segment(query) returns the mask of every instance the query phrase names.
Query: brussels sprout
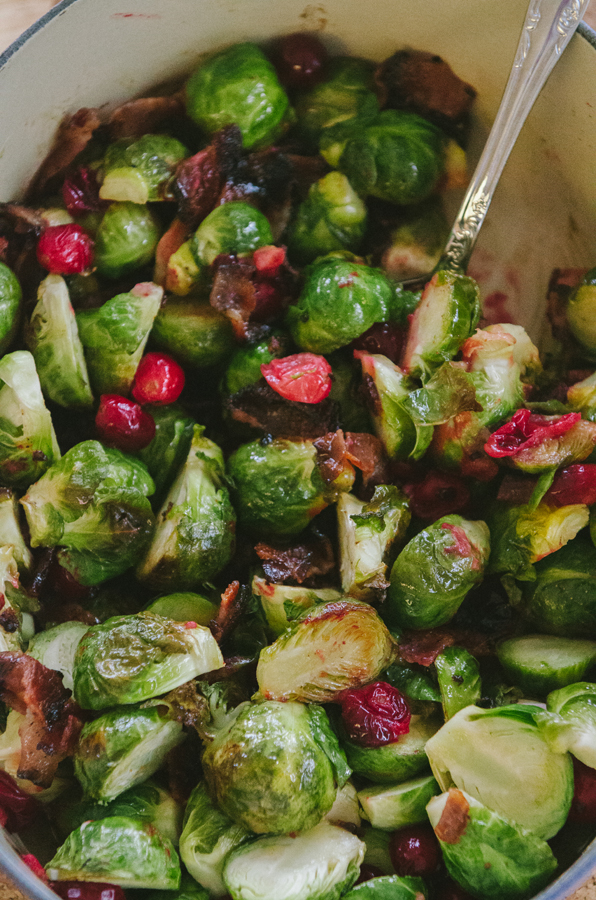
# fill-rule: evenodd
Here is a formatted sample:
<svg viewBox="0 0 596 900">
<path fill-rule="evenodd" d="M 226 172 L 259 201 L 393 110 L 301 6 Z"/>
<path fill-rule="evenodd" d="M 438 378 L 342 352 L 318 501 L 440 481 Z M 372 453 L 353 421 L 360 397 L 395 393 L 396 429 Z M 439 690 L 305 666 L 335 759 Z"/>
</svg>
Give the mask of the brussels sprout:
<svg viewBox="0 0 596 900">
<path fill-rule="evenodd" d="M 14 558 L 21 573 L 29 571 L 33 564 L 33 557 L 29 548 L 25 542 L 19 522 L 19 508 L 16 494 L 10 488 L 0 488 L 0 547 L 11 544 Z"/>
<path fill-rule="evenodd" d="M 590 666 L 596 662 L 596 642 L 556 636 L 532 635 L 509 638 L 497 647 L 497 655 L 507 677 L 527 694 L 534 696 L 543 696 L 552 691 L 574 683 L 582 678 Z"/>
<path fill-rule="evenodd" d="M 169 191 L 170 182 L 178 163 L 188 155 L 188 150 L 179 140 L 164 134 L 146 134 L 137 139 L 124 139 L 111 144 L 106 151 L 103 162 L 104 175 L 99 195 L 102 200 L 121 201 L 128 201 L 138 204 L 173 198 Z"/>
<path fill-rule="evenodd" d="M 358 796 L 356 789 L 352 782 L 348 781 L 338 790 L 336 798 L 332 807 L 325 817 L 326 821 L 333 825 L 358 829 L 361 827 L 361 819 L 359 807 Z"/>
<path fill-rule="evenodd" d="M 410 721 L 409 731 L 394 742 L 373 748 L 360 745 L 348 739 L 342 739 L 341 745 L 345 752 L 348 763 L 354 772 L 365 777 L 372 782 L 384 785 L 390 785 L 410 779 L 428 770 L 429 765 L 425 749 L 426 743 L 438 730 L 440 722 L 433 718 L 427 719 L 420 716 L 413 715 Z"/>
<path fill-rule="evenodd" d="M 383 674 L 382 679 L 396 688 L 407 697 L 413 700 L 418 700 L 426 702 L 441 702 L 441 694 L 431 677 L 427 674 L 428 670 L 421 666 L 411 665 L 403 665 L 399 663 L 395 663 Z"/>
<path fill-rule="evenodd" d="M 413 876 L 386 875 L 370 879 L 354 887 L 344 896 L 350 900 L 426 900 L 427 894 L 425 884 L 421 878 Z"/>
<path fill-rule="evenodd" d="M 32 546 L 62 547 L 58 554 L 60 564 L 74 575 L 82 584 L 93 585 L 122 573 L 136 562 L 147 544 L 153 524 L 153 516 L 147 495 L 153 493 L 153 482 L 143 464 L 115 449 L 105 449 L 98 441 L 87 441 L 74 446 L 32 486 L 22 500 L 30 530 Z"/>
<path fill-rule="evenodd" d="M 567 396 L 567 404 L 571 410 L 581 412 L 583 417 L 593 422 L 596 420 L 596 372 L 583 380 L 574 384 L 568 389 Z"/>
<path fill-rule="evenodd" d="M 534 719 L 535 707 L 515 705 L 486 710 L 471 706 L 459 711 L 427 742 L 426 751 L 434 774 L 443 791 L 453 786 L 463 789 L 491 809 L 546 841 L 559 831 L 567 818 L 573 794 L 573 770 L 570 757 L 566 754 L 554 753 L 542 737 Z"/>
<path fill-rule="evenodd" d="M 171 590 L 188 590 L 216 575 L 229 562 L 234 550 L 235 515 L 225 483 L 223 455 L 218 446 L 203 436 L 204 427 L 196 425 L 188 457 L 170 490 L 158 515 L 156 528 L 149 547 L 137 570 L 137 575 L 140 580 L 160 589 Z"/>
<path fill-rule="evenodd" d="M 225 862 L 223 877 L 225 885 L 234 900 L 336 900 L 356 882 L 366 847 L 359 838 L 339 827 L 323 822 L 314 828 L 297 836 L 283 835 L 264 837 L 254 842 L 242 845 L 231 852 Z"/>
<path fill-rule="evenodd" d="M 596 769 L 596 683 L 580 682 L 565 687 L 551 693 L 547 698 L 547 713 L 540 715 L 537 720 L 542 734 L 554 751 L 563 753 L 569 751 L 578 759 L 586 765 Z"/>
<path fill-rule="evenodd" d="M 444 717 L 446 721 L 461 709 L 480 700 L 482 695 L 479 668 L 476 659 L 465 648 L 455 647 L 448 647 L 436 657 L 435 664 L 441 695 Z"/>
<path fill-rule="evenodd" d="M 303 350 L 327 354 L 350 343 L 377 322 L 386 322 L 389 318 L 395 294 L 393 286 L 381 270 L 369 267 L 339 256 L 328 256 L 318 260 L 307 270 L 305 284 L 297 303 L 289 308 L 286 321 L 296 344 Z"/>
<path fill-rule="evenodd" d="M 290 118 L 289 100 L 279 82 L 274 68 L 256 44 L 246 42 L 234 45 L 213 55 L 203 62 L 190 78 L 186 85 L 187 111 L 190 118 L 211 134 L 227 125 L 236 124 L 241 131 L 245 148 L 267 146 L 277 139 L 286 128 Z"/>
<path fill-rule="evenodd" d="M 542 371 L 542 365 L 538 349 L 522 326 L 511 323 L 488 325 L 484 330 L 486 334 L 494 334 L 502 338 L 503 332 L 514 338 L 515 342 L 513 346 L 513 361 L 520 369 L 522 380 L 527 383 L 534 384 Z M 489 359 L 484 359 L 485 354 L 481 353 L 480 359 L 482 367 L 487 369 L 491 367 Z"/>
<path fill-rule="evenodd" d="M 364 235 L 366 225 L 367 211 L 364 203 L 353 189 L 345 175 L 338 172 L 331 172 L 312 185 L 306 198 L 299 206 L 289 231 L 288 242 L 290 254 L 301 263 L 311 262 L 319 256 L 338 250 L 356 251 Z"/>
<path fill-rule="evenodd" d="M 209 629 L 201 626 L 191 629 L 164 617 L 145 612 L 134 615 L 113 617 L 103 624 L 91 627 L 77 648 L 74 669 L 74 696 L 82 708 L 99 710 L 119 704 L 133 704 L 168 692 L 201 674 L 220 668 L 223 664 L 223 656 Z"/>
<path fill-rule="evenodd" d="M 229 725 L 216 734 L 215 739 L 206 746 L 202 761 L 204 773 L 210 792 L 223 812 L 235 822 L 256 833 L 301 831 L 314 827 L 331 808 L 335 800 L 339 774 L 334 762 L 338 758 L 345 780 L 349 772 L 323 710 L 298 703 L 266 702 L 242 705 Z"/>
<path fill-rule="evenodd" d="M 284 333 L 276 329 L 273 334 L 256 344 L 248 345 L 237 348 L 233 354 L 226 370 L 222 383 L 222 390 L 225 395 L 231 395 L 259 381 L 261 377 L 261 365 L 269 363 L 275 358 L 283 357 L 289 353 L 289 342 Z"/>
<path fill-rule="evenodd" d="M 209 900 L 209 892 L 197 883 L 193 877 L 184 871 L 182 871 L 182 875 L 180 888 L 175 892 L 165 890 L 153 891 L 146 895 L 146 900 Z"/>
<path fill-rule="evenodd" d="M 340 571 L 343 591 L 361 599 L 373 599 L 389 585 L 386 579 L 387 565 L 393 546 L 404 538 L 410 519 L 407 498 L 393 485 L 376 486 L 373 498 L 366 504 L 350 494 L 343 494 L 337 503 L 338 519 L 338 535 L 340 547 Z"/>
<path fill-rule="evenodd" d="M 407 825 L 426 821 L 426 805 L 433 796 L 440 793 L 439 785 L 432 775 L 425 775 L 416 779 L 391 786 L 376 786 L 363 789 L 357 794 L 365 818 L 376 828 L 391 831 Z"/>
<path fill-rule="evenodd" d="M 28 645 L 27 653 L 45 666 L 62 674 L 64 687 L 71 691 L 73 687 L 73 677 L 74 659 L 77 648 L 83 636 L 87 631 L 89 626 L 77 621 L 72 621 L 59 624 L 35 635 Z"/>
<path fill-rule="evenodd" d="M 300 96 L 295 104 L 300 134 L 314 148 L 318 147 L 319 138 L 323 129 L 356 116 L 362 119 L 376 115 L 379 110 L 377 98 L 373 90 L 373 67 L 370 62 L 356 58 L 339 56 L 330 60 L 327 69 L 327 80 Z"/>
<path fill-rule="evenodd" d="M 289 625 L 307 609 L 317 604 L 340 600 L 343 595 L 338 590 L 330 588 L 318 589 L 269 583 L 266 579 L 259 575 L 254 575 L 252 583 L 252 594 L 260 600 L 264 614 L 270 629 L 276 637 L 283 633 Z"/>
<path fill-rule="evenodd" d="M 571 332 L 589 358 L 594 360 L 596 348 L 596 330 L 595 326 L 596 316 L 596 267 L 587 273 L 580 284 L 574 289 L 569 298 L 566 309 L 567 322 Z"/>
<path fill-rule="evenodd" d="M 402 362 L 403 367 L 410 375 L 426 375 L 439 365 L 453 358 L 467 338 L 474 332 L 480 318 L 480 296 L 478 286 L 473 279 L 448 271 L 438 271 L 424 289 L 421 301 L 414 313 Z"/>
<path fill-rule="evenodd" d="M 153 601 L 146 607 L 146 611 L 180 622 L 195 622 L 200 625 L 207 626 L 217 616 L 218 607 L 206 598 L 196 593 L 180 592 L 163 596 Z"/>
<path fill-rule="evenodd" d="M 203 782 L 199 782 L 190 795 L 185 811 L 183 831 L 180 840 L 180 856 L 185 866 L 196 881 L 208 890 L 210 896 L 217 897 L 224 896 L 227 892 L 222 876 L 225 859 L 231 851 L 252 836 L 243 825 L 233 822 L 211 802 L 206 786 Z"/>
<path fill-rule="evenodd" d="M 400 553 L 391 571 L 391 581 L 388 593 L 388 615 L 402 627 L 419 629 L 433 627 L 444 624 L 453 617 L 469 590 L 482 578 L 490 554 L 490 535 L 487 525 L 480 521 L 472 522 L 456 515 L 450 515 L 442 518 L 416 535 Z"/>
<path fill-rule="evenodd" d="M 341 425 L 344 431 L 359 433 L 373 432 L 370 414 L 361 391 L 361 379 L 359 370 L 350 358 L 346 358 L 341 350 L 330 356 L 329 361 L 332 366 L 332 384 L 329 399 L 338 404 Z"/>
<path fill-rule="evenodd" d="M 424 203 L 411 209 L 404 210 L 398 227 L 391 232 L 389 246 L 383 251 L 381 266 L 392 278 L 401 279 L 423 276 L 432 271 L 438 263 L 449 234 L 449 225 L 440 200 L 436 198 L 431 198 Z"/>
<path fill-rule="evenodd" d="M 414 386 L 402 370 L 383 355 L 361 353 L 360 357 L 363 373 L 369 380 L 369 385 L 374 388 L 375 395 L 371 413 L 375 433 L 382 442 L 390 459 L 404 460 L 418 449 L 424 452 L 432 438 L 432 428 L 423 428 L 420 435 L 411 417 L 402 404 Z"/>
<path fill-rule="evenodd" d="M 160 231 L 157 221 L 150 210 L 145 205 L 129 202 L 113 202 L 107 209 L 100 222 L 95 235 L 94 261 L 99 274 L 110 279 L 117 279 L 142 267 L 151 261 L 160 236 Z"/>
<path fill-rule="evenodd" d="M 170 255 L 166 266 L 165 285 L 167 291 L 180 296 L 185 296 L 191 293 L 194 288 L 203 287 L 206 283 L 206 270 L 198 266 L 191 248 L 191 239 L 183 242 L 175 252 Z M 162 280 L 157 274 L 157 266 L 155 280 Z M 158 256 L 158 250 L 155 255 Z"/>
<path fill-rule="evenodd" d="M 214 208 L 199 226 L 191 240 L 191 249 L 198 266 L 210 266 L 220 254 L 234 254 L 238 256 L 248 256 L 259 247 L 273 244 L 273 238 L 268 220 L 259 210 L 245 202 L 233 201 Z"/>
<path fill-rule="evenodd" d="M 46 871 L 51 881 L 73 880 L 78 881 L 107 882 L 125 887 L 175 889 L 179 887 L 181 875 L 178 855 L 172 843 L 166 839 L 152 826 L 124 816 L 116 816 L 94 821 L 87 821 L 69 835 L 47 866 Z"/>
<path fill-rule="evenodd" d="M 376 679 L 382 670 L 392 662 L 395 654 L 395 645 L 388 630 L 374 609 L 361 601 L 345 599 L 315 606 L 308 610 L 283 634 L 272 644 L 261 651 L 257 671 L 257 679 L 261 694 L 268 699 L 325 702 L 334 700 L 341 691 L 358 687 Z"/>
<path fill-rule="evenodd" d="M 515 823 L 493 811 L 465 792 L 452 790 L 430 800 L 427 808 L 430 821 L 440 841 L 443 855 L 448 871 L 455 880 L 475 896 L 497 900 L 519 900 L 532 896 L 546 884 L 557 867 L 557 861 L 547 843 Z M 444 815 L 447 820 L 450 805 L 454 806 L 458 815 L 465 816 L 463 827 L 455 835 L 441 824 Z"/>
<path fill-rule="evenodd" d="M 240 524 L 250 532 L 276 534 L 295 534 L 303 530 L 313 518 L 328 505 L 325 486 L 316 464 L 316 451 L 311 441 L 274 440 L 266 444 L 258 440 L 241 446 L 228 460 L 228 469 L 234 488 L 234 502 Z"/>
<path fill-rule="evenodd" d="M 22 614 L 20 610 L 19 581 L 18 568 L 13 553 L 13 549 L 11 545 L 0 546 L 0 591 L 2 616 L 0 620 L 0 652 L 13 651 L 22 652 Z"/>
<path fill-rule="evenodd" d="M 519 579 L 533 581 L 534 577 L 533 564 L 563 547 L 579 533 L 588 523 L 589 515 L 588 508 L 581 503 L 557 508 L 550 508 L 546 503 L 541 503 L 535 510 L 528 506 L 511 507 L 503 503 L 496 503 L 493 507 L 489 517 L 492 545 L 489 572 L 496 574 L 508 573 Z"/>
<path fill-rule="evenodd" d="M 194 420 L 175 404 L 160 407 L 154 405 L 150 411 L 156 427 L 155 436 L 148 446 L 137 454 L 146 466 L 155 484 L 155 493 L 152 500 L 154 507 L 159 506 L 187 457 L 192 440 Z"/>
<path fill-rule="evenodd" d="M 211 306 L 207 299 L 169 297 L 167 301 L 156 317 L 151 334 L 152 343 L 158 348 L 166 351 L 181 363 L 200 369 L 215 365 L 225 360 L 235 347 L 232 325 L 229 319 Z"/>
<path fill-rule="evenodd" d="M 22 291 L 18 279 L 6 264 L 0 261 L 0 355 L 4 354 L 12 342 L 18 327 L 22 296 Z"/>
<path fill-rule="evenodd" d="M 16 351 L 4 356 L 0 361 L 0 484 L 16 488 L 26 488 L 40 477 L 55 461 L 60 459 L 60 453 L 50 414 L 45 406 L 33 356 L 27 351 Z"/>
<path fill-rule="evenodd" d="M 43 391 L 47 397 L 62 406 L 90 406 L 93 401 L 84 355 L 73 308 L 71 304 L 67 284 L 61 276 L 51 273 L 41 283 L 38 290 L 38 301 L 33 311 L 26 333 L 27 344 L 35 360 Z"/>
<path fill-rule="evenodd" d="M 115 296 L 98 308 L 80 311 L 76 317 L 80 336 L 84 349 L 92 385 L 98 393 L 128 394 L 154 322 L 160 308 L 164 289 L 151 283 L 140 283 L 129 292 Z"/>
<path fill-rule="evenodd" d="M 413 113 L 394 110 L 383 110 L 371 118 L 359 117 L 327 127 L 322 133 L 320 141 L 320 152 L 328 163 L 345 174 L 356 191 L 362 196 L 372 196 L 401 205 L 417 203 L 427 198 L 435 188 L 445 166 L 445 137 L 437 127 Z"/>
</svg>

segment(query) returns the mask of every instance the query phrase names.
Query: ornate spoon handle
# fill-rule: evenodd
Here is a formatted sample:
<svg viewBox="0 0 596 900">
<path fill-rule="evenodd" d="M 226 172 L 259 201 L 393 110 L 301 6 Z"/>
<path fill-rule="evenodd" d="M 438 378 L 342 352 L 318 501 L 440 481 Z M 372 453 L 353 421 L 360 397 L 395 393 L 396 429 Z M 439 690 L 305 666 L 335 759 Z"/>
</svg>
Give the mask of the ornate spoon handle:
<svg viewBox="0 0 596 900">
<path fill-rule="evenodd" d="M 441 259 L 435 269 L 465 269 L 503 169 L 521 129 L 541 89 L 580 22 L 589 0 L 531 0 L 528 9 L 518 45 L 514 62 L 498 112 L 485 146 L 453 226 Z"/>
</svg>

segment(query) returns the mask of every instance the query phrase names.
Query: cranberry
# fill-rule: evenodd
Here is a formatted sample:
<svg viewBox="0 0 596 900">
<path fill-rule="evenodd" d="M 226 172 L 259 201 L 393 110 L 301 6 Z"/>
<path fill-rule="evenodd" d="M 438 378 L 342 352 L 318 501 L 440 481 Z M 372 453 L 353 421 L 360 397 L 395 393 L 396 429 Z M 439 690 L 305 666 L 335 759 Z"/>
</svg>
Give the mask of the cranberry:
<svg viewBox="0 0 596 900">
<path fill-rule="evenodd" d="M 596 770 L 573 758 L 574 774 L 574 795 L 569 815 L 569 821 L 590 824 L 596 823 Z"/>
<path fill-rule="evenodd" d="M 181 394 L 185 381 L 184 371 L 178 363 L 168 355 L 156 352 L 152 352 L 145 355 L 141 360 L 136 372 L 132 394 L 135 399 L 141 404 L 165 405 L 175 402 Z"/>
<path fill-rule="evenodd" d="M 374 878 L 380 877 L 386 874 L 379 867 L 372 865 L 365 865 L 367 864 L 361 866 L 359 875 L 356 884 L 360 884 Z"/>
<path fill-rule="evenodd" d="M 106 883 L 67 881 L 51 882 L 51 889 L 65 900 L 125 900 L 125 894 L 123 888 L 119 886 Z"/>
<path fill-rule="evenodd" d="M 309 88 L 319 83 L 323 78 L 328 56 L 326 48 L 318 38 L 313 35 L 301 32 L 297 32 L 278 39 L 273 45 L 271 55 L 279 78 L 283 85 L 289 88 Z"/>
<path fill-rule="evenodd" d="M 397 741 L 402 734 L 408 733 L 411 714 L 406 698 L 392 685 L 382 682 L 376 682 L 363 687 L 343 692 L 339 698 L 342 708 L 342 720 L 348 736 L 360 745 L 368 747 L 376 747 Z"/>
<path fill-rule="evenodd" d="M 580 413 L 571 413 L 560 416 L 546 416 L 533 414 L 527 409 L 520 409 L 513 416 L 510 421 L 493 433 L 484 448 L 487 454 L 494 458 L 511 457 L 515 458 L 521 451 L 532 449 L 548 441 L 557 439 L 565 435 L 581 418 Z"/>
<path fill-rule="evenodd" d="M 419 824 L 406 826 L 394 832 L 391 836 L 389 846 L 390 857 L 396 872 L 400 876 L 413 876 L 426 877 L 432 875 L 439 867 L 442 858 L 438 841 L 430 825 Z"/>
<path fill-rule="evenodd" d="M 395 363 L 399 363 L 404 342 L 405 332 L 403 328 L 395 324 L 389 323 L 376 323 L 360 336 L 352 342 L 353 349 L 372 354 L 380 354 L 385 356 Z"/>
<path fill-rule="evenodd" d="M 30 825 L 40 816 L 41 808 L 38 801 L 19 787 L 12 777 L 0 769 L 0 821 L 9 832 L 16 832 Z"/>
<path fill-rule="evenodd" d="M 52 273 L 66 275 L 82 273 L 90 269 L 93 261 L 93 251 L 94 243 L 90 235 L 81 226 L 74 223 L 50 226 L 42 233 L 37 246 L 37 258 L 41 266 Z"/>
<path fill-rule="evenodd" d="M 281 358 L 277 358 L 268 363 L 261 365 L 261 372 L 270 387 L 285 399 L 311 404 L 319 403 L 328 396 L 331 390 L 331 366 L 324 357 L 312 353 L 304 352 Z"/>
<path fill-rule="evenodd" d="M 81 167 L 65 178 L 62 189 L 62 195 L 66 208 L 72 216 L 98 211 L 103 205 L 99 197 L 99 185 L 94 170 L 87 167 Z"/>
<path fill-rule="evenodd" d="M 48 879 L 44 867 L 34 855 L 28 853 L 21 856 L 23 862 L 35 875 L 47 884 L 48 884 Z"/>
<path fill-rule="evenodd" d="M 268 245 L 254 250 L 253 259 L 254 264 L 258 272 L 274 276 L 285 261 L 286 255 L 285 248 L 272 245 Z"/>
<path fill-rule="evenodd" d="M 591 507 L 596 501 L 596 464 L 573 464 L 557 472 L 550 488 L 545 496 L 545 501 L 559 507 L 576 504 L 585 504 Z"/>
<path fill-rule="evenodd" d="M 100 438 L 107 444 L 129 452 L 134 452 L 142 449 L 150 443 L 155 435 L 155 423 L 152 417 L 136 403 L 118 395 L 102 395 L 95 421 Z"/>
<path fill-rule="evenodd" d="M 60 597 L 60 600 L 69 603 L 84 603 L 89 600 L 92 592 L 90 587 L 82 585 L 69 571 L 60 565 L 56 559 L 53 559 L 48 573 L 48 584 L 54 593 Z"/>
<path fill-rule="evenodd" d="M 446 515 L 459 512 L 466 507 L 470 500 L 470 493 L 462 477 L 456 473 L 431 471 L 425 475 L 422 481 L 404 485 L 404 491 L 410 499 L 410 509 L 413 515 L 424 520 L 434 521 Z"/>
</svg>

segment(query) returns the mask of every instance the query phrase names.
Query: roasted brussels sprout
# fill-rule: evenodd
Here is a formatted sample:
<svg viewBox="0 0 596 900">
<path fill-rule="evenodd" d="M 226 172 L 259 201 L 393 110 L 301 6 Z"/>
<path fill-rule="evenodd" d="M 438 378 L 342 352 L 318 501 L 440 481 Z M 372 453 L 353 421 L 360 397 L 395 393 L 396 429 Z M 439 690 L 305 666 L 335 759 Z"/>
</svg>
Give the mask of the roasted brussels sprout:
<svg viewBox="0 0 596 900">
<path fill-rule="evenodd" d="M 596 267 L 587 273 L 580 284 L 574 289 L 569 298 L 566 309 L 567 322 L 572 333 L 584 351 L 590 359 L 596 359 Z"/>
<path fill-rule="evenodd" d="M 159 226 L 151 211 L 145 205 L 129 202 L 113 202 L 107 209 L 100 222 L 95 235 L 95 243 L 94 260 L 99 274 L 110 279 L 117 279 L 142 267 L 151 261 L 160 236 Z"/>
<path fill-rule="evenodd" d="M 342 737 L 341 746 L 345 750 L 348 763 L 354 772 L 375 783 L 391 785 L 405 781 L 419 775 L 427 770 L 429 765 L 425 749 L 426 743 L 438 730 L 441 721 L 431 718 L 426 718 L 419 716 L 412 716 L 408 733 L 400 736 L 399 740 L 377 747 L 366 747 Z"/>
<path fill-rule="evenodd" d="M 538 634 L 514 637 L 500 643 L 497 649 L 497 656 L 508 679 L 530 696 L 542 697 L 552 691 L 577 682 L 584 677 L 587 671 L 596 661 L 596 642 L 557 636 L 547 636 Z"/>
<path fill-rule="evenodd" d="M 571 386 L 567 393 L 567 405 L 571 410 L 581 412 L 583 417 L 592 422 L 596 421 L 596 371 L 592 374 Z"/>
<path fill-rule="evenodd" d="M 362 882 L 350 890 L 345 896 L 352 900 L 427 900 L 426 887 L 422 878 L 415 876 L 382 875 Z"/>
<path fill-rule="evenodd" d="M 166 351 L 183 364 L 201 369 L 223 362 L 235 348 L 232 326 L 230 320 L 220 312 L 213 308 L 207 299 L 169 297 L 167 301 L 156 317 L 151 334 L 152 343 L 157 347 Z"/>
<path fill-rule="evenodd" d="M 348 781 L 338 790 L 336 798 L 332 807 L 325 817 L 325 821 L 341 827 L 352 826 L 353 828 L 360 829 L 362 822 L 360 813 L 357 790 L 351 781 Z"/>
<path fill-rule="evenodd" d="M 99 195 L 102 200 L 107 200 L 145 204 L 149 201 L 172 199 L 169 193 L 169 184 L 178 163 L 189 155 L 186 147 L 179 140 L 164 134 L 146 134 L 137 139 L 123 139 L 108 146 L 102 165 L 104 175 Z"/>
<path fill-rule="evenodd" d="M 371 415 L 375 432 L 382 442 L 390 459 L 404 460 L 418 449 L 424 452 L 432 438 L 432 428 L 417 429 L 411 417 L 403 405 L 415 385 L 401 369 L 383 355 L 360 353 L 360 359 L 364 376 L 368 379 L 369 391 L 374 387 L 375 401 L 372 406 Z"/>
<path fill-rule="evenodd" d="M 446 721 L 461 709 L 479 701 L 482 695 L 481 682 L 478 663 L 472 654 L 464 648 L 456 647 L 448 647 L 437 656 L 435 664 L 441 696 L 444 716 Z"/>
<path fill-rule="evenodd" d="M 219 254 L 234 254 L 238 256 L 249 256 L 255 249 L 274 243 L 268 220 L 257 208 L 241 201 L 232 201 L 216 207 L 201 223 L 191 240 L 191 250 L 199 266 L 210 266 Z"/>
<path fill-rule="evenodd" d="M 272 335 L 255 344 L 251 344 L 237 348 L 233 354 L 227 367 L 222 383 L 222 390 L 225 395 L 231 395 L 259 381 L 261 377 L 261 365 L 269 363 L 275 358 L 283 357 L 289 353 L 289 342 L 284 333 L 276 329 Z"/>
<path fill-rule="evenodd" d="M 439 785 L 432 775 L 425 775 L 411 781 L 405 781 L 392 786 L 376 786 L 364 788 L 357 793 L 364 817 L 376 828 L 391 831 L 406 825 L 426 821 L 426 805 L 432 797 L 440 793 Z"/>
<path fill-rule="evenodd" d="M 0 547 L 11 545 L 14 558 L 20 573 L 29 571 L 33 564 L 33 556 L 24 538 L 19 521 L 19 507 L 16 493 L 10 489 L 0 487 Z"/>
<path fill-rule="evenodd" d="M 271 583 L 259 575 L 254 575 L 252 583 L 253 596 L 259 599 L 268 625 L 275 638 L 283 633 L 291 622 L 295 621 L 305 610 L 317 604 L 340 600 L 342 596 L 341 592 L 333 588 L 314 589 L 298 586 Z"/>
<path fill-rule="evenodd" d="M 200 625 L 207 626 L 216 617 L 218 607 L 205 597 L 195 593 L 187 592 L 180 592 L 163 596 L 153 601 L 147 606 L 146 611 L 180 622 L 195 622 Z"/>
<path fill-rule="evenodd" d="M 76 650 L 73 679 L 75 699 L 83 708 L 99 710 L 119 704 L 133 704 L 168 692 L 201 674 L 220 668 L 224 664 L 221 652 L 209 629 L 201 626 L 191 629 L 169 619 L 150 613 L 141 613 L 137 615 L 117 616 L 89 629 Z"/>
<path fill-rule="evenodd" d="M 560 752 L 570 751 L 575 757 L 588 766 L 596 769 L 596 685 L 592 682 L 578 682 L 550 693 L 547 698 L 547 713 L 538 716 L 538 725 L 543 735 L 553 750 Z"/>
<path fill-rule="evenodd" d="M 306 198 L 299 207 L 291 227 L 288 238 L 289 251 L 292 257 L 303 263 L 311 262 L 318 257 L 337 250 L 357 251 L 365 232 L 367 212 L 365 204 L 354 190 L 346 176 L 338 172 L 331 172 L 312 185 Z"/>
<path fill-rule="evenodd" d="M 213 55 L 203 62 L 190 78 L 186 86 L 188 116 L 210 133 L 216 132 L 225 125 L 236 124 L 242 133 L 244 148 L 268 146 L 281 135 L 289 123 L 290 111 L 288 97 L 279 82 L 274 68 L 258 46 L 248 42 L 234 45 Z"/>
<path fill-rule="evenodd" d="M 433 198 L 420 205 L 405 210 L 399 225 L 391 232 L 389 244 L 382 254 L 381 266 L 393 279 L 405 279 L 425 275 L 433 270 L 438 263 L 449 234 L 449 225 L 440 200 Z"/>
<path fill-rule="evenodd" d="M 160 505 L 166 493 L 187 457 L 192 440 L 194 420 L 175 404 L 170 404 L 162 407 L 152 407 L 151 414 L 156 426 L 155 436 L 148 446 L 139 452 L 139 457 L 146 466 L 155 484 L 155 493 L 152 500 L 154 505 Z"/>
<path fill-rule="evenodd" d="M 88 629 L 87 625 L 77 621 L 72 621 L 59 624 L 35 635 L 28 645 L 27 653 L 49 668 L 62 673 L 64 687 L 72 691 L 73 686 L 73 679 L 74 659 L 77 647 Z"/>
<path fill-rule="evenodd" d="M 21 597 L 19 589 L 19 578 L 17 565 L 13 553 L 13 549 L 11 545 L 0 546 L 0 595 L 3 601 L 1 606 L 2 614 L 0 621 L 0 652 L 15 651 L 20 652 L 25 639 L 22 631 L 23 617 L 21 610 Z"/>
<path fill-rule="evenodd" d="M 518 409 L 511 419 L 491 435 L 483 448 L 488 455 L 528 474 L 551 474 L 556 468 L 586 459 L 592 452 L 596 443 L 596 423 L 583 420 L 578 412 L 550 415 L 534 414 L 529 408 Z"/>
<path fill-rule="evenodd" d="M 22 295 L 21 286 L 16 276 L 4 262 L 0 262 L 0 355 L 6 352 L 13 339 L 18 326 Z"/>
</svg>

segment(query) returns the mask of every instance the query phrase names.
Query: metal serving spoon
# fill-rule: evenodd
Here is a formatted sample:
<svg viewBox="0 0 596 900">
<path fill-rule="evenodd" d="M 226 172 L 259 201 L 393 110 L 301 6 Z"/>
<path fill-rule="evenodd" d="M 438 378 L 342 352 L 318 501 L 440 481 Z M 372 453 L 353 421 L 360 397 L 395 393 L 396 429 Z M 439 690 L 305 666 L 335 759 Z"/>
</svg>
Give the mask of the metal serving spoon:
<svg viewBox="0 0 596 900">
<path fill-rule="evenodd" d="M 500 177 L 515 142 L 535 101 L 548 77 L 577 28 L 586 10 L 589 0 L 530 0 L 511 72 L 493 125 L 453 225 L 442 255 L 434 270 L 465 271 Z M 419 276 L 402 281 L 404 287 L 422 286 L 433 276 L 431 272 L 426 276 Z"/>
</svg>

